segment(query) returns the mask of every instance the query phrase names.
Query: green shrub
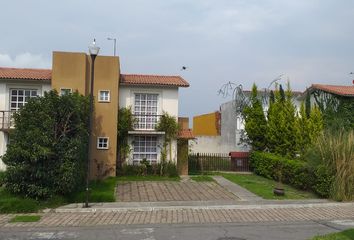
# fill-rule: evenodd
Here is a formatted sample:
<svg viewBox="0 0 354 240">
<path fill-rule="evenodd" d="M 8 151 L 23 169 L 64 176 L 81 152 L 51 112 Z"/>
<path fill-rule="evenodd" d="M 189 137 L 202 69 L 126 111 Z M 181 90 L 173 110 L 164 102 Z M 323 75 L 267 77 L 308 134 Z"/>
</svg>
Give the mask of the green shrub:
<svg viewBox="0 0 354 240">
<path fill-rule="evenodd" d="M 337 132 L 328 131 L 321 135 L 319 137 L 315 145 L 309 150 L 309 154 L 307 154 L 307 160 L 310 166 L 311 166 L 315 169 L 318 181 L 315 186 L 318 186 L 318 192 L 321 194 L 328 195 L 335 200 L 344 201 L 350 201 L 354 199 L 354 130 L 342 130 Z M 330 192 L 325 191 L 327 186 L 331 186 L 327 188 Z M 324 182 L 319 182 L 321 180 Z"/>
<path fill-rule="evenodd" d="M 4 180 L 5 172 L 0 171 L 0 187 L 4 184 Z"/>
<path fill-rule="evenodd" d="M 167 175 L 169 177 L 177 177 L 179 176 L 176 164 L 172 163 L 173 162 L 168 162 L 165 167 L 165 169 L 164 167 L 165 171 L 164 175 Z"/>
<path fill-rule="evenodd" d="M 76 190 L 85 180 L 87 152 L 88 130 L 87 124 L 88 114 L 88 98 L 80 95 L 76 93 L 63 96 L 59 96 L 56 91 L 45 92 L 43 97 L 32 98 L 20 111 L 14 114 L 16 128 L 11 133 L 11 141 L 5 154 L 2 159 L 7 166 L 4 180 L 6 189 L 10 192 L 15 194 L 38 199 L 47 199 L 55 195 L 65 195 Z"/>
<path fill-rule="evenodd" d="M 121 176 L 144 176 L 153 175 L 155 176 L 160 175 L 161 164 L 160 163 L 156 164 L 152 164 L 148 161 L 144 160 L 142 160 L 140 164 L 125 164 L 123 165 L 121 170 L 118 174 Z M 175 177 L 179 176 L 178 173 L 176 164 L 175 164 L 171 162 L 166 162 L 168 163 L 164 163 L 163 167 L 162 176 Z"/>
<path fill-rule="evenodd" d="M 332 174 L 329 171 L 327 167 L 323 165 L 319 165 L 315 171 L 315 176 L 316 178 L 315 183 L 313 187 L 313 189 L 319 196 L 326 197 L 330 197 L 332 186 L 333 188 L 333 182 L 334 178 Z"/>
<path fill-rule="evenodd" d="M 284 183 L 289 184 L 297 188 L 305 190 L 311 189 L 314 181 L 313 175 L 311 171 L 305 162 L 298 160 L 287 159 L 287 158 L 269 153 L 259 152 L 252 152 L 250 158 L 250 165 L 254 172 L 258 175 L 260 175 L 270 179 L 279 180 L 279 176 L 281 178 L 280 180 Z"/>
</svg>

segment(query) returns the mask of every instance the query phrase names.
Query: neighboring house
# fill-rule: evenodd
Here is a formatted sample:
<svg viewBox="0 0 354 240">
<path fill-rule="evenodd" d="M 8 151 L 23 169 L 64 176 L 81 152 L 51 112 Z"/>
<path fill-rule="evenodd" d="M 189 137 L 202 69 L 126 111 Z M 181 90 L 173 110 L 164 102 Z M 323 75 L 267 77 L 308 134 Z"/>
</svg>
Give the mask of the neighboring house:
<svg viewBox="0 0 354 240">
<path fill-rule="evenodd" d="M 12 118 L 11 117 L 11 113 L 17 110 L 27 103 L 30 98 L 43 95 L 45 91 L 49 91 L 51 88 L 50 79 L 51 81 L 51 70 L 47 69 L 30 69 L 8 68 L 0 68 L 0 157 L 6 152 L 7 146 L 10 140 L 10 130 L 14 127 Z M 6 169 L 5 164 L 0 160 L 0 171 Z"/>
<path fill-rule="evenodd" d="M 241 115 L 236 114 L 236 101 L 230 101 L 222 104 L 219 111 L 212 113 L 200 115 L 193 118 L 193 134 L 197 137 L 195 141 L 191 143 L 191 151 L 194 153 L 220 153 L 241 152 L 248 152 L 251 147 L 241 141 L 241 137 L 244 130 L 244 121 Z M 302 92 L 293 91 L 293 102 L 298 109 L 300 108 Z M 268 109 L 268 101 L 262 101 L 265 114 Z M 251 92 L 246 90 L 244 93 L 246 97 L 250 96 Z M 259 96 L 263 96 L 264 92 L 259 92 Z"/>
<path fill-rule="evenodd" d="M 329 85 L 319 84 L 313 84 L 304 92 L 306 93 L 310 93 L 311 95 L 311 103 L 314 103 L 320 106 L 325 108 L 327 106 L 321 106 L 322 104 L 326 104 L 326 103 L 330 96 L 333 96 L 343 98 L 354 98 L 354 85 L 350 86 Z"/>
<path fill-rule="evenodd" d="M 145 158 L 152 162 L 158 162 L 160 158 L 160 148 L 164 133 L 155 131 L 154 128 L 161 114 L 165 111 L 178 119 L 178 88 L 190 86 L 185 80 L 178 76 L 134 75 L 120 74 L 119 57 L 103 56 L 97 56 L 95 63 L 94 90 L 94 125 L 92 131 L 92 153 L 90 157 L 91 165 L 91 177 L 93 178 L 98 175 L 100 170 L 107 175 L 115 175 L 117 152 L 117 134 L 118 108 L 131 106 L 134 114 L 138 120 L 134 130 L 130 132 L 130 142 L 132 146 L 132 153 L 128 160 L 129 163 L 137 163 Z M 43 95 L 46 90 L 55 89 L 62 94 L 77 91 L 85 96 L 89 94 L 91 62 L 90 56 L 84 53 L 53 52 L 53 62 L 52 69 L 36 69 L 0 68 L 0 156 L 6 152 L 6 146 L 11 138 L 11 130 L 14 126 L 11 117 L 11 112 L 16 111 L 25 104 L 29 98 Z M 173 160 L 176 161 L 176 142 L 173 142 Z M 0 159 L 0 170 L 4 170 L 5 166 Z"/>
<path fill-rule="evenodd" d="M 189 85 L 185 80 L 178 76 L 139 75 L 132 75 L 125 74 L 121 76 L 119 96 L 119 107 L 131 107 L 134 115 L 137 120 L 134 131 L 129 132 L 130 136 L 128 140 L 131 146 L 131 153 L 127 160 L 128 163 L 137 163 L 144 159 L 152 163 L 159 162 L 161 149 L 162 149 L 164 132 L 159 132 L 155 130 L 156 125 L 161 115 L 165 112 L 177 119 L 178 115 L 178 87 L 188 87 Z M 177 162 L 177 140 L 172 141 L 172 161 Z"/>
</svg>

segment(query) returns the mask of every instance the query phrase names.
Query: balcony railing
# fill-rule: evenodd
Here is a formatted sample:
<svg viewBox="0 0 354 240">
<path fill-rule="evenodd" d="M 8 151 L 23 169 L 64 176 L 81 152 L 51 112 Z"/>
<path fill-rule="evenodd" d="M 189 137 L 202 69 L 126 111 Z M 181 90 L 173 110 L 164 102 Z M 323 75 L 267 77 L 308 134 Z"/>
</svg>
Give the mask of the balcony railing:
<svg viewBox="0 0 354 240">
<path fill-rule="evenodd" d="M 155 130 L 155 128 L 161 116 L 162 115 L 144 114 L 135 114 L 133 115 L 136 120 L 135 124 L 134 125 L 134 130 Z"/>
<path fill-rule="evenodd" d="M 12 128 L 14 128 L 14 122 L 13 115 L 14 111 L 7 111 L 1 110 L 0 113 L 0 130 L 2 131 L 6 131 Z"/>
</svg>

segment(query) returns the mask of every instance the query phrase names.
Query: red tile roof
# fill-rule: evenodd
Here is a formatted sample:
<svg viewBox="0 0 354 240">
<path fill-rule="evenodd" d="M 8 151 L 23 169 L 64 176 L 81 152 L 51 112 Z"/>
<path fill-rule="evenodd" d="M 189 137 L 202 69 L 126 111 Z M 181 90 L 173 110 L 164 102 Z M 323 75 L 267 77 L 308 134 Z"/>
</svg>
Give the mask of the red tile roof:
<svg viewBox="0 0 354 240">
<path fill-rule="evenodd" d="M 178 139 L 195 139 L 195 136 L 193 134 L 191 129 L 183 129 L 179 131 L 178 135 Z"/>
<path fill-rule="evenodd" d="M 347 96 L 354 97 L 354 85 L 352 86 L 346 86 L 330 85 L 316 84 L 312 84 L 311 89 L 317 89 L 330 93 L 342 96 Z"/>
<path fill-rule="evenodd" d="M 169 76 L 155 75 L 125 74 L 121 74 L 121 76 L 120 83 L 124 85 L 147 85 L 166 86 L 187 87 L 189 87 L 189 83 L 179 76 Z"/>
<path fill-rule="evenodd" d="M 3 79 L 22 79 L 41 80 L 51 80 L 51 74 L 52 70 L 50 69 L 40 69 L 20 68 L 12 68 L 0 67 L 0 78 Z"/>
<path fill-rule="evenodd" d="M 121 74 L 120 83 L 124 85 L 145 85 L 166 86 L 189 87 L 189 83 L 179 76 L 172 76 L 152 75 L 130 74 Z M 12 68 L 0 67 L 0 79 L 18 79 L 41 80 L 46 80 L 50 81 L 51 77 L 52 69 L 41 69 L 19 68 Z"/>
</svg>

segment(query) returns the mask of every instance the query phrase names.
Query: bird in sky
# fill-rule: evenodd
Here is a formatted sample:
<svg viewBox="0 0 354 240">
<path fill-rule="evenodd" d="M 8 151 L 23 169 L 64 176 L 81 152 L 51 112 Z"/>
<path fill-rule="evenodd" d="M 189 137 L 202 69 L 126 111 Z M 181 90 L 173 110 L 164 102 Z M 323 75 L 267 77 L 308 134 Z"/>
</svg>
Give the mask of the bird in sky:
<svg viewBox="0 0 354 240">
<path fill-rule="evenodd" d="M 188 67 L 186 66 L 182 66 L 181 71 L 187 70 Z"/>
</svg>

